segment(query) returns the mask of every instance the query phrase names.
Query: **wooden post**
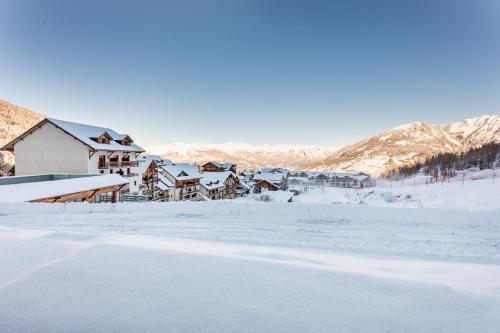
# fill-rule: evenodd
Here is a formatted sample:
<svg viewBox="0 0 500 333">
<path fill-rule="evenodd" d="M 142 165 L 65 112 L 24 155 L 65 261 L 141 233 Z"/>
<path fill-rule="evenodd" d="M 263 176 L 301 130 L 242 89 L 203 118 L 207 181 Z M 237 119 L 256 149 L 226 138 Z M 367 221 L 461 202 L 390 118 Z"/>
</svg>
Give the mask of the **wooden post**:
<svg viewBox="0 0 500 333">
<path fill-rule="evenodd" d="M 117 192 L 118 194 L 117 190 L 113 190 L 115 191 L 112 191 L 112 197 L 111 199 L 112 203 L 116 203 L 117 201 Z"/>
</svg>

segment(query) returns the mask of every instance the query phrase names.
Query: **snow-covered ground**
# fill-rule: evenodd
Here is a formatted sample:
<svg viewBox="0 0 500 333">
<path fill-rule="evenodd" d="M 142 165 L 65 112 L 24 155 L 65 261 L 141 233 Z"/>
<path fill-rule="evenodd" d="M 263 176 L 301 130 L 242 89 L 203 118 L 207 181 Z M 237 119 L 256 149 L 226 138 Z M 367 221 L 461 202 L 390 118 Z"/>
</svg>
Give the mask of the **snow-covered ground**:
<svg viewBox="0 0 500 333">
<path fill-rule="evenodd" d="M 425 184 L 425 177 L 420 177 L 414 184 L 412 179 L 407 179 L 403 181 L 379 181 L 376 187 L 360 189 L 354 189 L 323 186 L 291 186 L 291 189 L 298 189 L 305 192 L 293 198 L 295 202 L 315 204 L 334 204 L 363 205 L 383 207 L 405 207 L 428 208 L 438 208 L 477 211 L 488 211 L 500 209 L 500 178 L 494 181 L 490 178 L 475 180 L 467 180 L 462 183 L 461 178 L 457 177 L 449 182 L 441 182 L 430 184 Z"/>
<path fill-rule="evenodd" d="M 471 207 L 456 209 L 457 204 L 442 200 L 438 206 L 448 209 L 412 208 L 396 203 L 391 207 L 371 207 L 379 201 L 369 200 L 366 205 L 331 205 L 332 196 L 367 192 L 339 190 L 336 195 L 318 188 L 293 198 L 293 203 L 258 202 L 250 198 L 225 202 L 198 202 L 111 204 L 0 204 L 0 332 L 257 332 L 497 332 L 500 325 L 500 211 L 494 208 L 490 197 L 496 190 L 477 192 Z M 489 188 L 490 183 L 476 183 L 478 187 Z M 451 189 L 445 193 L 461 196 Z M 308 203 L 314 199 L 325 203 Z"/>
</svg>

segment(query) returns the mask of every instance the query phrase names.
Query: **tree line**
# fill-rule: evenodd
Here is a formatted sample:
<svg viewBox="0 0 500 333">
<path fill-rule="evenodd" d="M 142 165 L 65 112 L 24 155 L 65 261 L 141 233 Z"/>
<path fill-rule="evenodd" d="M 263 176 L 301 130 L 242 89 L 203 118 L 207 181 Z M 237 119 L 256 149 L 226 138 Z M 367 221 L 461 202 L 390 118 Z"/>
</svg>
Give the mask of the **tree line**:
<svg viewBox="0 0 500 333">
<path fill-rule="evenodd" d="M 440 153 L 427 158 L 425 161 L 417 162 L 411 165 L 401 166 L 388 171 L 384 176 L 388 178 L 396 178 L 413 176 L 417 173 L 421 172 L 426 175 L 431 176 L 437 181 L 440 177 L 444 179 L 455 176 L 459 170 L 460 171 L 472 168 L 477 168 L 481 170 L 486 169 L 491 169 L 500 168 L 500 143 L 489 143 L 477 148 L 474 148 L 458 154 L 454 153 Z"/>
</svg>

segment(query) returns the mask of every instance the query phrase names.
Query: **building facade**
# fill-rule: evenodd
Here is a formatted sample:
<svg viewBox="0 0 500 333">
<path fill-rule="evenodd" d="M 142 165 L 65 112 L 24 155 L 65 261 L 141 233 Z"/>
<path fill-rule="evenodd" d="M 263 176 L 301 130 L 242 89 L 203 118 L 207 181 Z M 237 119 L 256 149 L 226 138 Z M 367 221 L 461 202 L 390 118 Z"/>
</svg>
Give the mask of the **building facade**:
<svg viewBox="0 0 500 333">
<path fill-rule="evenodd" d="M 130 181 L 125 191 L 137 193 L 142 182 L 142 178 L 138 171 L 138 156 L 144 151 L 140 146 L 136 145 L 130 136 L 126 134 L 119 134 L 111 129 L 47 118 L 30 129 L 6 145 L 1 149 L 12 152 L 15 157 L 15 175 L 54 174 L 118 174 Z"/>
</svg>

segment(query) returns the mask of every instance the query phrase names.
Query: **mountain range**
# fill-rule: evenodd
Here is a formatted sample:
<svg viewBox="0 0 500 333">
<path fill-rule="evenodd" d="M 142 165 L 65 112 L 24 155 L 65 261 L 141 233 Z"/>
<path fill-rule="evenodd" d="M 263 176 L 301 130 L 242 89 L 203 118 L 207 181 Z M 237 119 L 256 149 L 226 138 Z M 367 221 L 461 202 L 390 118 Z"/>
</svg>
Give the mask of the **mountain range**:
<svg viewBox="0 0 500 333">
<path fill-rule="evenodd" d="M 417 122 L 402 125 L 383 132 L 372 137 L 339 149 L 331 147 L 296 145 L 253 145 L 242 143 L 209 144 L 201 143 L 174 143 L 155 146 L 147 149 L 148 153 L 156 154 L 176 162 L 204 163 L 211 160 L 223 162 L 234 162 L 238 164 L 238 169 L 256 169 L 268 166 L 283 167 L 298 170 L 364 172 L 375 175 L 380 175 L 396 167 L 411 164 L 436 154 L 445 152 L 458 153 L 493 142 L 500 142 L 500 115 L 487 115 L 448 124 L 425 124 Z M 4 101 L 0 100 L 0 147 L 39 121 L 44 116 Z M 0 166 L 8 167 L 13 162 L 11 154 L 3 152 L 0 155 Z"/>
<path fill-rule="evenodd" d="M 230 143 L 216 144 L 194 143 L 174 143 L 146 148 L 148 152 L 156 154 L 174 161 L 183 161 L 193 163 L 204 163 L 211 160 L 225 162 L 234 162 L 238 164 L 238 169 L 258 169 L 264 167 L 284 167 L 292 169 L 300 169 L 303 164 L 321 161 L 332 154 L 337 149 L 327 147 L 304 145 L 252 145 L 244 143 Z"/>
<path fill-rule="evenodd" d="M 337 171 L 360 171 L 376 175 L 380 175 L 399 166 L 406 165 L 425 160 L 426 158 L 439 153 L 458 153 L 490 143 L 500 142 L 500 115 L 489 116 L 485 115 L 477 118 L 466 119 L 460 122 L 448 124 L 429 125 L 417 122 L 402 125 L 376 135 L 372 137 L 342 148 L 321 161 L 303 164 L 301 167 L 306 170 Z"/>
</svg>

